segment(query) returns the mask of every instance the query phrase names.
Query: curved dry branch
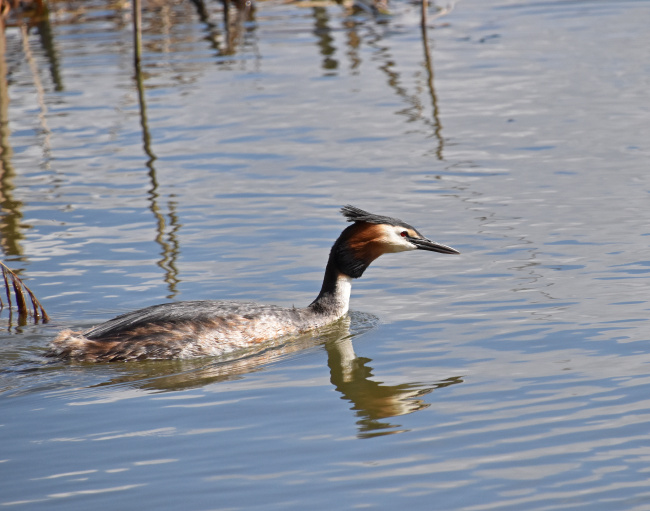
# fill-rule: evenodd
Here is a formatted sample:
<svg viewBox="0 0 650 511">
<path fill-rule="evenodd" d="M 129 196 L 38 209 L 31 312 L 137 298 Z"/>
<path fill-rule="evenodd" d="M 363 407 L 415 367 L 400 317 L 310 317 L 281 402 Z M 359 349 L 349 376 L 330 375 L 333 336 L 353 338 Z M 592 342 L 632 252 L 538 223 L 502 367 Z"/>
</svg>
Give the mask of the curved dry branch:
<svg viewBox="0 0 650 511">
<path fill-rule="evenodd" d="M 8 268 L 4 263 L 0 262 L 0 266 L 2 270 L 3 277 L 8 305 L 11 309 L 12 304 L 11 295 L 11 289 L 13 289 L 17 308 L 20 314 L 32 314 L 35 320 L 41 319 L 45 323 L 49 321 L 49 316 L 34 294 L 11 269 Z M 4 303 L 0 297 L 0 308 L 4 308 Z M 31 311 L 27 303 L 27 296 L 31 304 L 32 308 Z"/>
</svg>

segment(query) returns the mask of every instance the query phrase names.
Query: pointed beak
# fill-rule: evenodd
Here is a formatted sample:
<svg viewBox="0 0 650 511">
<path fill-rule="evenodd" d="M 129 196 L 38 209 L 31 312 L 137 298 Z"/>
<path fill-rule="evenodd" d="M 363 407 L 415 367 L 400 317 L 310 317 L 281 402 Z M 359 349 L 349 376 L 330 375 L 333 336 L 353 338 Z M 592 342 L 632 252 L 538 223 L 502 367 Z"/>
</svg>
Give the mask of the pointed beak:
<svg viewBox="0 0 650 511">
<path fill-rule="evenodd" d="M 432 251 L 445 254 L 460 254 L 460 252 L 453 248 L 424 238 L 415 238 L 409 237 L 408 240 L 419 249 L 423 250 Z"/>
</svg>

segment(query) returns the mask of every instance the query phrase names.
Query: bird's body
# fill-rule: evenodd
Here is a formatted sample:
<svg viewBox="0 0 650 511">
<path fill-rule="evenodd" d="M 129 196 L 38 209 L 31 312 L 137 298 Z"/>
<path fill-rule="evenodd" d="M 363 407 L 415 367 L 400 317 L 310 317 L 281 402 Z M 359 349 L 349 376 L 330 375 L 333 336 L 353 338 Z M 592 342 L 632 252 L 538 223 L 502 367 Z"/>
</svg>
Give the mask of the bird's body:
<svg viewBox="0 0 650 511">
<path fill-rule="evenodd" d="M 157 305 L 124 314 L 82 333 L 63 330 L 52 343 L 48 356 L 77 361 L 99 362 L 156 359 L 186 358 L 223 355 L 270 340 L 319 328 L 336 320 L 348 312 L 352 279 L 360 277 L 372 261 L 384 253 L 397 252 L 420 249 L 452 254 L 458 253 L 455 249 L 426 239 L 416 229 L 397 219 L 372 214 L 347 205 L 341 211 L 353 224 L 346 228 L 332 247 L 320 293 L 309 306 L 302 308 L 290 308 L 252 303 L 225 301 L 187 301 Z"/>
<path fill-rule="evenodd" d="M 188 358 L 225 355 L 271 339 L 297 334 L 323 326 L 341 317 L 333 314 L 318 314 L 307 308 L 290 308 L 246 302 L 205 300 L 160 304 L 121 315 L 82 334 L 66 330 L 62 331 L 54 342 L 58 357 L 81 361 L 102 361 Z"/>
</svg>

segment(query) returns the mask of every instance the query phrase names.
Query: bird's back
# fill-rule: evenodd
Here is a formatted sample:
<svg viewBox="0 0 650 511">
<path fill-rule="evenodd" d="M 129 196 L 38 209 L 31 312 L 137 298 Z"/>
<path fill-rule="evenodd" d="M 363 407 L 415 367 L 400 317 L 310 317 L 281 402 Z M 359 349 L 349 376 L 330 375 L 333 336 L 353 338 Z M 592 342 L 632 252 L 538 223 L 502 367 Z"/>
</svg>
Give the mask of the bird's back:
<svg viewBox="0 0 650 511">
<path fill-rule="evenodd" d="M 317 316 L 309 309 L 289 308 L 245 302 L 223 301 L 188 301 L 156 305 L 124 314 L 82 333 L 64 329 L 53 342 L 49 356 L 80 361 L 104 361 L 181 358 L 222 355 L 260 343 L 264 341 L 302 332 L 320 326 L 329 320 Z"/>
</svg>

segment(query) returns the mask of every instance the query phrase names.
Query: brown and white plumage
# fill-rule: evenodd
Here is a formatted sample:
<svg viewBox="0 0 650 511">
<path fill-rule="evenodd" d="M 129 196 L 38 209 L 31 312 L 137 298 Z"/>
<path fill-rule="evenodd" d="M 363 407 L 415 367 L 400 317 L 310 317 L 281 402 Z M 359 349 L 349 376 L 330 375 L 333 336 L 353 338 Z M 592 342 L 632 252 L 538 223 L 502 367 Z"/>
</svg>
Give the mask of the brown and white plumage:
<svg viewBox="0 0 650 511">
<path fill-rule="evenodd" d="M 332 246 L 320 293 L 309 306 L 302 308 L 286 308 L 278 306 L 226 301 L 188 301 L 156 305 L 121 315 L 82 333 L 64 329 L 51 344 L 48 356 L 67 360 L 99 362 L 153 359 L 185 358 L 223 355 L 270 340 L 318 328 L 334 321 L 348 312 L 352 279 L 360 277 L 371 262 L 383 254 L 421 249 L 448 254 L 459 254 L 455 249 L 426 239 L 413 227 L 398 219 L 372 214 L 351 206 L 346 206 L 340 211 L 353 224 L 346 228 Z"/>
</svg>

